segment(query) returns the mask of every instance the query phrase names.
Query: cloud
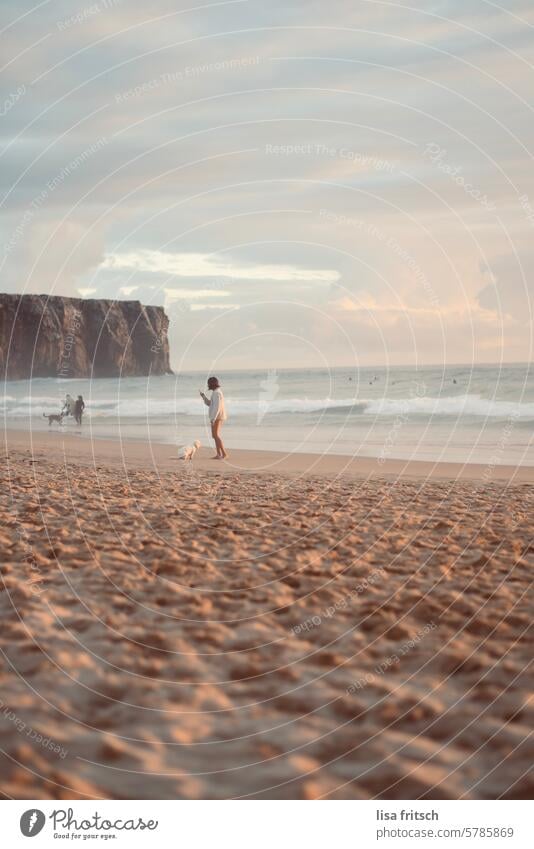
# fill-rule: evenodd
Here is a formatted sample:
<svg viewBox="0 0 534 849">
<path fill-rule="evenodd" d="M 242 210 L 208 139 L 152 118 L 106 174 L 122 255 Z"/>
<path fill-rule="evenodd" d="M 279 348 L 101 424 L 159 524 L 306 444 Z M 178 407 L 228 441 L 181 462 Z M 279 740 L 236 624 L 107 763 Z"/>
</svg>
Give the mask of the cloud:
<svg viewBox="0 0 534 849">
<path fill-rule="evenodd" d="M 484 279 L 488 281 L 477 293 L 476 299 L 481 308 L 492 312 L 501 317 L 509 317 L 515 320 L 519 325 L 523 324 L 530 329 L 533 323 L 534 313 L 534 281 L 525 269 L 534 266 L 534 255 L 530 248 L 521 253 L 522 261 L 516 256 L 509 254 L 497 257 L 492 261 L 491 265 L 484 269 Z M 527 256 L 529 261 L 524 262 Z"/>
<path fill-rule="evenodd" d="M 181 277 L 190 278 L 210 276 L 235 280 L 311 281 L 333 282 L 339 279 L 339 272 L 328 269 L 314 269 L 285 265 L 241 265 L 230 260 L 225 261 L 206 254 L 190 253 L 168 253 L 156 250 L 142 250 L 137 252 L 108 255 L 102 264 L 103 268 L 118 270 L 133 270 L 141 272 L 160 273 Z"/>
<path fill-rule="evenodd" d="M 171 302 L 175 300 L 186 300 L 208 298 L 222 298 L 229 297 L 231 293 L 229 292 L 218 289 L 200 289 L 172 288 L 165 288 L 166 301 Z"/>
<path fill-rule="evenodd" d="M 373 298 L 367 297 L 360 300 L 355 300 L 349 296 L 343 296 L 330 302 L 332 306 L 336 311 L 345 312 L 356 312 L 366 314 L 386 313 L 394 316 L 398 314 L 423 315 L 437 315 L 442 314 L 443 310 L 437 307 L 400 307 L 396 304 L 380 303 Z"/>
<path fill-rule="evenodd" d="M 241 309 L 239 304 L 228 303 L 223 305 L 215 304 L 191 304 L 191 311 L 216 310 L 228 310 Z"/>
</svg>

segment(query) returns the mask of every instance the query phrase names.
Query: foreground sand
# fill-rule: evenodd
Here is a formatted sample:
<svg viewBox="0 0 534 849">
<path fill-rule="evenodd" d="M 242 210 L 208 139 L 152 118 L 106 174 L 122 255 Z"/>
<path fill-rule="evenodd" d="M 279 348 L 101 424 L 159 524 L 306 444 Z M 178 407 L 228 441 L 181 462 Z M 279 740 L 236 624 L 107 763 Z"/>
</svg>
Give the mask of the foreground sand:
<svg viewBox="0 0 534 849">
<path fill-rule="evenodd" d="M 140 450 L 126 461 L 117 447 L 43 437 L 32 441 L 11 435 L 8 450 L 2 451 L 0 606 L 0 790 L 4 797 L 25 798 L 529 798 L 534 793 L 532 730 L 534 706 L 529 668 L 534 650 L 530 628 L 534 489 L 529 483 L 499 481 L 495 470 L 474 480 L 450 480 L 450 469 L 434 469 L 434 480 L 422 475 L 397 479 L 391 468 L 336 476 L 324 466 L 301 475 L 287 463 L 273 472 L 211 464 L 206 452 L 192 468 L 171 459 L 168 449 Z"/>
</svg>

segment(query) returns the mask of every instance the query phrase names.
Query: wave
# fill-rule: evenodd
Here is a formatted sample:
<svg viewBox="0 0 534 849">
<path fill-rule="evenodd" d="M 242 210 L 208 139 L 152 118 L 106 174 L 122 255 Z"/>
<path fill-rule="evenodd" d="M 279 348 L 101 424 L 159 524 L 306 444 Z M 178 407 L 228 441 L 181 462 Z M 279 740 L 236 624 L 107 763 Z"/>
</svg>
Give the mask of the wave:
<svg viewBox="0 0 534 849">
<path fill-rule="evenodd" d="M 182 415 L 199 417 L 204 415 L 207 410 L 198 397 L 190 398 L 174 398 L 160 399 L 123 397 L 103 399 L 93 399 L 85 396 L 86 414 L 98 417 L 108 416 L 135 417 L 150 417 Z M 361 414 L 365 409 L 365 402 L 356 402 L 352 399 L 345 401 L 330 399 L 276 399 L 270 400 L 261 398 L 245 399 L 234 398 L 227 402 L 229 414 L 237 416 L 247 416 L 270 415 L 288 413 L 316 413 L 331 409 L 337 411 L 353 407 Z M 40 415 L 43 410 L 53 411 L 61 407 L 63 400 L 52 396 L 30 396 L 16 399 L 16 404 L 7 410 L 8 415 Z"/>
<path fill-rule="evenodd" d="M 259 398 L 235 398 L 227 399 L 228 412 L 231 417 L 259 417 L 264 418 L 283 415 L 309 415 L 390 418 L 399 416 L 435 418 L 447 417 L 474 418 L 517 419 L 523 422 L 534 419 L 534 402 L 505 401 L 486 399 L 476 395 L 458 395 L 460 396 L 365 399 L 357 399 Z M 173 418 L 184 416 L 199 418 L 206 414 L 206 409 L 198 397 L 154 399 L 147 397 L 128 397 L 126 393 L 117 398 L 91 398 L 86 396 L 86 415 L 93 418 Z M 18 399 L 11 396 L 0 399 L 0 408 L 8 418 L 41 416 L 43 412 L 55 412 L 61 408 L 62 401 L 56 397 L 51 396 L 26 396 Z"/>
<path fill-rule="evenodd" d="M 367 405 L 365 411 L 365 415 L 384 416 L 404 416 L 450 417 L 497 418 L 501 419 L 534 418 L 534 402 L 504 401 L 483 398 L 477 395 L 460 395 L 458 396 L 432 397 L 414 397 L 403 399 L 383 399 L 370 401 Z"/>
</svg>

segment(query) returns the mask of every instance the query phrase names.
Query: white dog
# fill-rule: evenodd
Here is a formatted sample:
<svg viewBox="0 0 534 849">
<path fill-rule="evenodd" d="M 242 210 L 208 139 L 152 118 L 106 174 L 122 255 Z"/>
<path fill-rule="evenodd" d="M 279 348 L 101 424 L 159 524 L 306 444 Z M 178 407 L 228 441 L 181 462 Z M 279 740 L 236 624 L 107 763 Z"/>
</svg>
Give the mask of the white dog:
<svg viewBox="0 0 534 849">
<path fill-rule="evenodd" d="M 178 458 L 183 460 L 192 461 L 193 458 L 197 450 L 201 447 L 201 443 L 199 440 L 195 440 L 193 445 L 184 446 L 179 450 L 178 454 Z"/>
</svg>

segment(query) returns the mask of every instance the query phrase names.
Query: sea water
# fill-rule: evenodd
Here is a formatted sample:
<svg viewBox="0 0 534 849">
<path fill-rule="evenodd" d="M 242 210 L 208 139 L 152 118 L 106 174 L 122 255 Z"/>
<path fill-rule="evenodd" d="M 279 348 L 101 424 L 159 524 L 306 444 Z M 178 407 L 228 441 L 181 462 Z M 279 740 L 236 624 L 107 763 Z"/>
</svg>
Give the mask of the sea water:
<svg viewBox="0 0 534 849">
<path fill-rule="evenodd" d="M 534 378 L 531 364 L 494 366 L 404 367 L 357 369 L 346 368 L 230 371 L 217 374 L 224 392 L 229 419 L 224 429 L 225 444 L 231 448 L 336 454 L 377 458 L 381 463 L 389 458 L 534 465 L 533 435 L 534 423 Z M 59 413 L 66 393 L 84 396 L 86 407 L 81 430 L 70 417 L 64 421 L 61 430 L 81 437 L 144 440 L 173 444 L 186 444 L 199 437 L 204 444 L 210 441 L 207 409 L 200 398 L 199 389 L 206 391 L 206 374 L 197 372 L 145 378 L 74 380 L 39 379 L 5 382 L 0 403 L 5 427 L 48 431 L 49 427 L 43 413 Z"/>
</svg>

